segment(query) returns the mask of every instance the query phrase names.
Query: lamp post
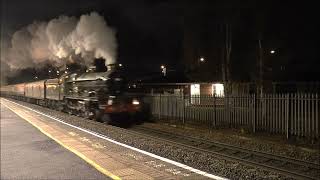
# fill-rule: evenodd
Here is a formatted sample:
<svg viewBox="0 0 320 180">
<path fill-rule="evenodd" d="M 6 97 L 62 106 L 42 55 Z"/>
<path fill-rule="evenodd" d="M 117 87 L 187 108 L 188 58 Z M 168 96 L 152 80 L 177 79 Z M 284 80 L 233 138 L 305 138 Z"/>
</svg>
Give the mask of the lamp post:
<svg viewBox="0 0 320 180">
<path fill-rule="evenodd" d="M 260 95 L 261 97 L 264 92 L 264 88 L 263 86 L 264 76 L 264 50 L 262 45 L 261 38 L 258 39 L 259 53 L 259 87 L 260 85 L 259 90 Z M 271 49 L 270 52 L 270 54 L 274 54 L 277 52 L 273 49 Z"/>
<path fill-rule="evenodd" d="M 162 70 L 163 76 L 166 76 L 166 66 L 165 65 L 161 65 L 160 67 Z"/>
</svg>

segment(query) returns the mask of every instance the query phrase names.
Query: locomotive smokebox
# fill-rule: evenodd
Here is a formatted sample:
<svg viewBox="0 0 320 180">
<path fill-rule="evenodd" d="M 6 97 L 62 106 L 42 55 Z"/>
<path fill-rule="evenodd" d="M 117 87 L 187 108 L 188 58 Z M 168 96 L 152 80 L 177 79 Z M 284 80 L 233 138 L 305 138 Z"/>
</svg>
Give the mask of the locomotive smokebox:
<svg viewBox="0 0 320 180">
<path fill-rule="evenodd" d="M 116 69 L 117 65 L 115 64 L 108 64 L 107 67 L 107 71 L 111 71 Z"/>
</svg>

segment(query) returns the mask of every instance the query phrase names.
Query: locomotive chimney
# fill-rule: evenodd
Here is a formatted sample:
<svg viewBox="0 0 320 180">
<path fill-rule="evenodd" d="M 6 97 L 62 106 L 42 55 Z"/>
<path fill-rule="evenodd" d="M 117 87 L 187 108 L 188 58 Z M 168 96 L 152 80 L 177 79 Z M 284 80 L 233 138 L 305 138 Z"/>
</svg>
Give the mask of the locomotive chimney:
<svg viewBox="0 0 320 180">
<path fill-rule="evenodd" d="M 99 72 L 103 72 L 107 71 L 107 67 L 105 65 L 105 59 L 99 58 L 100 59 L 95 59 L 94 61 L 94 65 L 96 70 L 94 71 Z"/>
</svg>

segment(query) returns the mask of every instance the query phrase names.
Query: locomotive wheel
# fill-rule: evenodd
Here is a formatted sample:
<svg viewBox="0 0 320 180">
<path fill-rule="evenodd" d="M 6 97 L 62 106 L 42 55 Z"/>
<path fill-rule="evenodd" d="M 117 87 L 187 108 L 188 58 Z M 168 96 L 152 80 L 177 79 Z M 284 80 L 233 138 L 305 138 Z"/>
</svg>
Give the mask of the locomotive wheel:
<svg viewBox="0 0 320 180">
<path fill-rule="evenodd" d="M 87 111 L 86 111 L 83 113 L 85 118 L 92 120 L 95 119 L 95 113 L 91 110 Z"/>
<path fill-rule="evenodd" d="M 94 119 L 99 122 L 102 122 L 102 114 L 100 110 L 94 110 Z"/>
<path fill-rule="evenodd" d="M 111 118 L 106 114 L 104 114 L 101 119 L 102 122 L 107 124 L 111 124 Z"/>
</svg>

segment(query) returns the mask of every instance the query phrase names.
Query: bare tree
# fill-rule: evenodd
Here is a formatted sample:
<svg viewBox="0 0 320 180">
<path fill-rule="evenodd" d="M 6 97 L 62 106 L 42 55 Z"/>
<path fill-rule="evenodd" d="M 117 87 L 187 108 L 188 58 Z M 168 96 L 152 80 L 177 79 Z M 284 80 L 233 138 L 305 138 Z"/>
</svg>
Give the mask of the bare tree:
<svg viewBox="0 0 320 180">
<path fill-rule="evenodd" d="M 263 51 L 261 41 L 261 34 L 260 37 L 258 41 L 259 47 L 259 62 L 258 60 L 259 66 L 259 92 L 261 96 L 263 93 L 263 65 L 264 67 L 263 62 Z"/>
<path fill-rule="evenodd" d="M 225 32 L 226 36 L 225 42 L 226 58 L 225 57 L 226 63 L 226 81 L 229 82 L 231 81 L 230 66 L 230 61 L 232 46 L 232 36 L 231 25 L 227 23 L 225 26 L 226 26 Z"/>
<path fill-rule="evenodd" d="M 231 81 L 231 70 L 230 72 L 231 60 L 232 42 L 232 28 L 231 23 L 226 23 L 221 27 L 223 35 L 224 33 L 222 52 L 222 62 L 221 66 L 222 70 L 222 79 L 225 85 L 225 89 L 226 93 L 229 93 L 229 85 Z"/>
</svg>

